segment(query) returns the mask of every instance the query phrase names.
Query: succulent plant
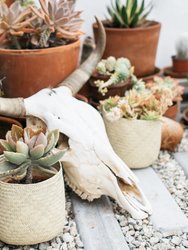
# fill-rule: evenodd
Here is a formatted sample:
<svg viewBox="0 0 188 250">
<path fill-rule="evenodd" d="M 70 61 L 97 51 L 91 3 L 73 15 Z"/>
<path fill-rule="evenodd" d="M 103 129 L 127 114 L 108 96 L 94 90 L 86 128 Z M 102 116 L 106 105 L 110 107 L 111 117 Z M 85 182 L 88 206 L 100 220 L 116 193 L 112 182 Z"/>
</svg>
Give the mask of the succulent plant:
<svg viewBox="0 0 188 250">
<path fill-rule="evenodd" d="M 33 4 L 32 0 L 17 0 L 9 7 L 4 3 L 0 3 L 0 45 L 5 47 L 17 49 L 26 49 L 39 48 L 52 47 L 67 44 L 77 39 L 82 34 L 79 30 L 82 23 L 80 16 L 81 12 L 79 11 L 74 11 L 74 0 L 39 0 L 40 5 L 39 8 Z"/>
<path fill-rule="evenodd" d="M 146 1 L 142 0 L 141 5 L 139 5 L 138 0 L 125 0 L 125 4 L 121 4 L 121 0 L 115 0 L 115 3 L 112 2 L 111 4 L 112 5 L 107 7 L 108 14 L 110 15 L 110 23 L 109 25 L 116 28 L 132 28 L 136 27 L 145 26 L 149 24 L 150 23 L 146 21 L 146 18 L 150 12 L 152 8 L 152 5 L 150 4 L 147 6 L 145 6 L 145 2 Z"/>
<path fill-rule="evenodd" d="M 127 91 L 125 96 L 123 97 L 116 96 L 114 97 L 109 97 L 109 98 L 105 100 L 100 102 L 100 107 L 102 112 L 106 119 L 112 122 L 120 119 L 121 118 L 131 119 L 150 120 L 159 120 L 163 114 L 164 114 L 168 107 L 168 102 L 164 99 L 163 98 L 159 99 L 149 90 L 146 87 L 144 90 L 140 91 L 134 89 Z"/>
<path fill-rule="evenodd" d="M 112 85 L 115 84 L 121 83 L 121 82 L 126 80 L 132 77 L 133 75 L 134 69 L 135 68 L 131 67 L 130 61 L 126 58 L 118 58 L 116 61 L 115 57 L 113 57 L 111 56 L 106 59 L 102 59 L 97 65 L 96 68 L 96 72 L 100 75 L 109 76 L 109 78 L 105 83 L 103 80 L 99 80 L 95 81 L 95 83 L 99 88 L 99 92 L 101 92 L 104 96 L 107 91 L 107 88 Z"/>
<path fill-rule="evenodd" d="M 188 33 L 185 33 L 181 35 L 176 42 L 176 58 L 179 59 L 188 59 Z"/>
<path fill-rule="evenodd" d="M 11 131 L 8 131 L 6 135 L 6 140 L 0 139 L 0 145 L 4 148 L 4 153 L 1 157 L 0 162 L 0 179 L 3 180 L 10 177 L 14 180 L 21 180 L 25 178 L 27 183 L 31 183 L 32 179 L 32 174 L 33 168 L 39 169 L 39 170 L 45 172 L 43 173 L 55 174 L 56 170 L 52 166 L 62 158 L 64 151 L 60 150 L 54 149 L 57 143 L 59 136 L 59 131 L 57 130 L 50 131 L 47 136 L 41 129 L 35 131 L 30 128 L 23 129 L 17 125 L 13 125 Z"/>
</svg>

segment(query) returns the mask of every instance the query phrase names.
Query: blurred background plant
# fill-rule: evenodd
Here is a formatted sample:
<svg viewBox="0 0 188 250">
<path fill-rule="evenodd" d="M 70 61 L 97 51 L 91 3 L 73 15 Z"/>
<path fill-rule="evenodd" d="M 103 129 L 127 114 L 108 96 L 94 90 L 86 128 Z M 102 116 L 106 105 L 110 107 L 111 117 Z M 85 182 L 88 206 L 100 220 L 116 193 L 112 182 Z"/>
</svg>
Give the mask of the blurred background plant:
<svg viewBox="0 0 188 250">
<path fill-rule="evenodd" d="M 108 91 L 108 87 L 112 85 L 115 85 L 129 79 L 131 80 L 132 77 L 134 72 L 134 67 L 132 67 L 130 61 L 126 58 L 120 58 L 116 59 L 116 58 L 111 56 L 106 59 L 102 59 L 97 65 L 96 68 L 96 72 L 94 72 L 98 74 L 98 76 L 107 76 L 107 80 L 106 81 L 102 80 L 97 80 L 94 82 L 98 88 L 98 91 L 103 95 L 105 95 Z"/>
<path fill-rule="evenodd" d="M 184 33 L 180 35 L 176 42 L 176 58 L 179 59 L 188 59 L 188 33 Z"/>
<path fill-rule="evenodd" d="M 121 118 L 129 119 L 152 120 L 159 120 L 166 111 L 171 103 L 172 105 L 171 99 L 165 97 L 167 96 L 166 92 L 165 95 L 161 98 L 157 98 L 155 94 L 154 95 L 150 89 L 144 88 L 146 89 L 142 89 L 142 91 L 134 89 L 127 91 L 125 97 L 118 97 L 120 96 L 111 97 L 105 100 L 100 102 L 101 105 L 100 108 L 102 112 L 106 119 L 112 122 L 113 121 L 119 120 Z M 170 93 L 169 89 L 168 92 Z"/>
<path fill-rule="evenodd" d="M 80 28 L 83 21 L 82 21 L 80 17 L 81 11 L 75 11 L 74 8 L 75 1 L 53 0 L 39 0 L 39 8 L 30 0 L 23 1 L 17 0 L 9 7 L 3 2 L 0 3 L 0 46 L 2 47 L 14 49 L 30 49 L 52 47 L 63 45 L 70 43 L 78 39 L 81 34 Z"/>
<path fill-rule="evenodd" d="M 143 27 L 147 26 L 151 23 L 150 22 L 146 20 L 147 16 L 148 16 L 152 9 L 152 4 L 150 3 L 146 6 L 145 7 L 145 2 L 146 1 L 142 0 L 141 4 L 136 0 L 126 0 L 124 4 L 120 2 L 122 1 L 120 0 L 115 0 L 114 3 L 112 1 L 110 6 L 107 6 L 107 10 L 110 17 L 108 25 L 111 27 L 118 28 L 128 28 Z"/>
</svg>

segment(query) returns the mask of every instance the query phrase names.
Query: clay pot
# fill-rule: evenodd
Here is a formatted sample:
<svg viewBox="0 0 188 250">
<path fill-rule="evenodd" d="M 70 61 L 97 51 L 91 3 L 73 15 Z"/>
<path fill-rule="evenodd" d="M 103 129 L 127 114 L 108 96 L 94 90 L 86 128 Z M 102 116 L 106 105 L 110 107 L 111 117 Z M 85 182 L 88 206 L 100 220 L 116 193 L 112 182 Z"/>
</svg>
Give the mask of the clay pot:
<svg viewBox="0 0 188 250">
<path fill-rule="evenodd" d="M 181 73 L 188 73 L 188 59 L 179 59 L 174 56 L 172 56 L 172 61 L 173 65 L 172 68 L 174 72 Z"/>
<path fill-rule="evenodd" d="M 46 87 L 53 87 L 59 84 L 63 80 L 72 72 L 73 72 L 78 65 L 79 56 L 80 48 L 80 41 L 77 41 L 68 45 L 67 45 L 50 48 L 31 50 L 22 50 L 0 49 L 0 79 L 6 77 L 3 81 L 3 90 L 6 97 L 27 97 Z"/>
<path fill-rule="evenodd" d="M 183 117 L 183 121 L 185 125 L 188 125 L 188 108 L 185 108 L 183 111 L 183 116 L 182 119 Z"/>
<path fill-rule="evenodd" d="M 179 111 L 179 107 L 180 103 L 178 102 L 173 102 L 173 105 L 168 108 L 164 115 L 165 116 L 174 120 L 176 120 L 178 111 Z"/>
<path fill-rule="evenodd" d="M 15 1 L 13 0 L 6 0 L 5 3 L 9 6 Z"/>
<path fill-rule="evenodd" d="M 150 26 L 142 28 L 113 28 L 105 27 L 106 34 L 107 38 L 105 52 L 104 50 L 103 58 L 106 58 L 110 56 L 113 56 L 117 58 L 122 57 L 126 57 L 130 60 L 132 65 L 135 66 L 135 75 L 139 77 L 152 74 L 155 69 L 155 59 L 156 55 L 161 24 L 157 22 L 151 22 Z M 94 36 L 97 41 L 97 26 L 96 22 L 93 26 Z M 104 20 L 104 26 L 108 23 Z"/>
<path fill-rule="evenodd" d="M 22 124 L 18 121 L 12 118 L 1 116 L 0 117 L 0 139 L 5 139 L 5 136 L 8 130 L 11 130 L 12 125 L 14 124 L 19 126 L 22 127 Z M 0 145 L 0 154 L 4 153 L 3 152 L 3 147 L 2 149 Z"/>
<path fill-rule="evenodd" d="M 101 80 L 106 81 L 110 78 L 108 76 L 104 76 L 96 74 L 93 74 L 90 79 L 89 81 L 90 87 L 91 96 L 93 100 L 98 102 L 98 101 L 106 99 L 111 96 L 116 96 L 116 95 L 120 96 L 124 96 L 126 90 L 129 90 L 132 86 L 131 80 L 129 79 L 126 80 L 118 84 L 112 85 L 108 87 L 108 92 L 103 96 L 98 90 L 98 88 L 94 82 L 97 80 Z"/>
</svg>

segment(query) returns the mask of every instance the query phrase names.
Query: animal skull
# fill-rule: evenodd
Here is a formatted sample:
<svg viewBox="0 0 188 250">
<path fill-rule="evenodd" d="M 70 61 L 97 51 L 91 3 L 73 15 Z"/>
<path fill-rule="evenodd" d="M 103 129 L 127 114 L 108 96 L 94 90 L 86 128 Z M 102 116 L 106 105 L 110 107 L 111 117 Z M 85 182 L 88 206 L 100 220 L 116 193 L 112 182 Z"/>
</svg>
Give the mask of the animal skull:
<svg viewBox="0 0 188 250">
<path fill-rule="evenodd" d="M 138 180 L 126 165 L 114 152 L 107 137 L 103 121 L 98 111 L 93 108 L 88 104 L 77 100 L 72 95 L 78 91 L 87 80 L 97 63 L 100 59 L 103 52 L 105 43 L 104 32 L 101 23 L 99 23 L 100 31 L 103 35 L 103 39 L 99 41 L 95 50 L 87 60 L 58 87 L 53 89 L 44 89 L 29 98 L 24 99 L 0 99 L 0 113 L 3 114 L 16 117 L 21 116 L 30 116 L 39 118 L 46 124 L 49 129 L 59 128 L 60 132 L 68 137 L 68 149 L 62 160 L 66 177 L 65 178 L 70 187 L 82 198 L 90 201 L 103 195 L 107 195 L 113 198 L 135 218 L 141 219 L 147 217 L 151 212 L 151 208 L 149 203 L 139 187 Z M 92 61 L 92 68 L 87 62 Z"/>
</svg>

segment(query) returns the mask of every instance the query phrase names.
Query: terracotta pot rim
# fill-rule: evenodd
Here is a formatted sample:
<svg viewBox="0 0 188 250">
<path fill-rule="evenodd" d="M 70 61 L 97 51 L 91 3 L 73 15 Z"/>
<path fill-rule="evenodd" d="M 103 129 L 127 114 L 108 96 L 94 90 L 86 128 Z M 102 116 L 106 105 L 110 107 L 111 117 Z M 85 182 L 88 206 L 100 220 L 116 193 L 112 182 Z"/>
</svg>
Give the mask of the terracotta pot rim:
<svg viewBox="0 0 188 250">
<path fill-rule="evenodd" d="M 185 61 L 183 62 L 188 61 L 188 58 L 180 59 L 175 56 L 177 55 L 174 55 L 171 57 L 173 61 Z"/>
<path fill-rule="evenodd" d="M 11 54 L 15 55 L 19 54 L 17 55 L 24 54 L 47 54 L 59 51 L 61 49 L 67 50 L 71 48 L 76 46 L 80 46 L 80 40 L 77 40 L 69 44 L 65 45 L 58 46 L 49 48 L 33 49 L 23 49 L 19 50 L 13 49 L 6 49 L 0 48 L 0 54 Z"/>
<path fill-rule="evenodd" d="M 22 127 L 22 124 L 18 121 L 12 118 L 4 116 L 0 116 L 0 122 L 6 122 L 10 124 L 12 123 L 13 124 L 14 123 L 19 126 Z"/>
<path fill-rule="evenodd" d="M 161 23 L 157 21 L 151 21 L 152 23 L 153 24 L 146 27 L 142 27 L 130 28 L 117 28 L 105 27 L 104 25 L 105 30 L 113 31 L 118 32 L 134 32 L 141 31 L 150 30 L 157 29 L 161 27 Z M 97 23 L 95 23 L 97 22 L 93 23 L 93 28 L 96 28 L 97 27 Z M 102 22 L 103 24 L 109 22 L 106 20 L 102 20 Z"/>
</svg>

